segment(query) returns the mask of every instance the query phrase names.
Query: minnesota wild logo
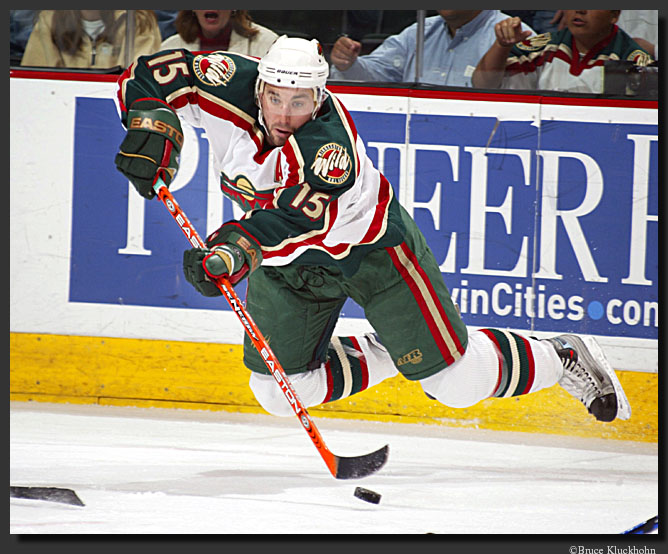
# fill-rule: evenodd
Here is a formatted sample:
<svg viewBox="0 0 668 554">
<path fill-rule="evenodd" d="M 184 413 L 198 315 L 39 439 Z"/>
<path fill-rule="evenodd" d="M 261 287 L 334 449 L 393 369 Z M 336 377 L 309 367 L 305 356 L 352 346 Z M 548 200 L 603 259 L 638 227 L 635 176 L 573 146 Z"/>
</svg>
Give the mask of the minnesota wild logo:
<svg viewBox="0 0 668 554">
<path fill-rule="evenodd" d="M 652 59 L 650 55 L 645 51 L 636 49 L 628 57 L 627 55 L 627 60 L 633 61 L 637 65 L 641 66 L 645 66 L 651 63 Z"/>
<path fill-rule="evenodd" d="M 550 42 L 551 38 L 551 32 L 532 36 L 516 44 L 516 47 L 523 50 L 537 50 L 542 48 Z"/>
<path fill-rule="evenodd" d="M 211 86 L 226 86 L 236 71 L 236 66 L 234 62 L 230 57 L 218 52 L 207 55 L 198 55 L 193 62 L 193 69 L 197 77 L 204 83 Z"/>
<path fill-rule="evenodd" d="M 311 168 L 315 175 L 328 183 L 336 185 L 345 182 L 350 174 L 351 170 L 351 160 L 345 148 L 338 144 L 334 143 L 328 143 L 320 148 L 317 152 Z"/>
</svg>

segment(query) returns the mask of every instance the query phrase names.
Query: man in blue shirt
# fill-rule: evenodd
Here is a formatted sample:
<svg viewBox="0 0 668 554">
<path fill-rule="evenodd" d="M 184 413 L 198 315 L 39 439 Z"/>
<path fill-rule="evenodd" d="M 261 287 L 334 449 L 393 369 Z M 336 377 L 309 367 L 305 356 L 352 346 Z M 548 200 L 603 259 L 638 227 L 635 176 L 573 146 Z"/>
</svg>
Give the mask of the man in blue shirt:
<svg viewBox="0 0 668 554">
<path fill-rule="evenodd" d="M 494 24 L 509 17 L 498 10 L 438 10 L 439 15 L 425 19 L 424 40 L 424 51 L 421 77 L 417 82 L 437 85 L 471 87 L 471 76 L 478 62 L 495 41 Z M 358 56 L 362 44 L 347 37 L 340 37 L 332 47 L 330 79 L 337 80 L 383 81 L 390 82 L 415 82 L 417 23 L 413 23 L 399 34 L 388 37 L 381 45 L 368 55 Z M 523 29 L 533 32 L 531 28 L 523 24 Z"/>
</svg>

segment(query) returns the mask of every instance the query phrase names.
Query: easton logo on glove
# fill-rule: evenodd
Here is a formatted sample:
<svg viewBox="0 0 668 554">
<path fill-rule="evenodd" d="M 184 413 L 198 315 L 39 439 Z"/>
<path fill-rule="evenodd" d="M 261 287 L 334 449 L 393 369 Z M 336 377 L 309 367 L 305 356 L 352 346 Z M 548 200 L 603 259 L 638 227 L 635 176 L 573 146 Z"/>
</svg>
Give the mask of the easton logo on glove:
<svg viewBox="0 0 668 554">
<path fill-rule="evenodd" d="M 143 129 L 165 135 L 171 140 L 176 141 L 177 146 L 182 147 L 184 138 L 182 133 L 178 129 L 156 116 L 155 111 L 153 112 L 145 112 L 140 116 L 134 117 L 130 120 L 129 129 Z"/>
</svg>

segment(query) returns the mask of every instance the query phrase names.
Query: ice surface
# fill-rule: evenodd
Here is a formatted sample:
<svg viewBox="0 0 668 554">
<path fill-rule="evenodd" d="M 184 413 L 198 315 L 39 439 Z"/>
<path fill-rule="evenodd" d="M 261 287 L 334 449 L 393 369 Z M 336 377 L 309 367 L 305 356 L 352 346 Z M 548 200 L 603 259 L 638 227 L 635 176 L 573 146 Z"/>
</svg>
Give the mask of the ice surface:
<svg viewBox="0 0 668 554">
<path fill-rule="evenodd" d="M 10 402 L 10 485 L 72 488 L 86 505 L 81 507 L 44 501 L 10 498 L 10 534 L 85 534 L 366 535 L 426 534 L 473 535 L 615 535 L 659 513 L 658 451 L 656 444 L 477 430 L 463 430 L 437 426 L 314 418 L 330 449 L 339 456 L 355 456 L 390 444 L 389 462 L 379 473 L 361 480 L 341 481 L 333 478 L 297 419 L 253 414 Z M 352 495 L 358 485 L 382 494 L 380 505 L 367 503 Z"/>
</svg>

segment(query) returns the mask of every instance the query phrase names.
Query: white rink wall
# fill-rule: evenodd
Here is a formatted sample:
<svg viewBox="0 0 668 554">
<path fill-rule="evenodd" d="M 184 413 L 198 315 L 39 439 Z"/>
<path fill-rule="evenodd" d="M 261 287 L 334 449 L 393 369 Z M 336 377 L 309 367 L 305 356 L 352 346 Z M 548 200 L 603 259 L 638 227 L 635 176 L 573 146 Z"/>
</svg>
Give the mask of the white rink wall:
<svg viewBox="0 0 668 554">
<path fill-rule="evenodd" d="M 453 293 L 458 294 L 467 324 L 528 330 L 537 335 L 573 330 L 598 337 L 616 369 L 657 372 L 658 302 L 657 176 L 658 110 L 654 108 L 506 101 L 501 97 L 441 98 L 381 95 L 367 89 L 344 88 L 340 96 L 363 130 L 375 127 L 366 148 L 399 190 L 399 198 L 423 228 Z M 180 261 L 187 244 L 161 205 L 146 205 L 114 168 L 113 158 L 124 133 L 114 111 L 114 82 L 11 77 L 10 82 L 10 332 L 154 339 L 241 344 L 244 332 L 222 299 L 198 299 L 182 283 Z M 220 193 L 201 131 L 187 128 L 182 168 L 172 188 L 186 199 L 182 205 L 202 234 L 237 214 Z M 590 121 L 591 143 L 619 140 L 608 149 L 581 151 L 566 145 L 581 139 L 581 123 Z M 369 329 L 358 308 L 351 306 L 343 315 L 338 331 L 348 333 Z M 550 191 L 561 194 L 584 183 L 584 188 L 567 207 L 550 201 Z M 539 128 L 544 143 L 559 135 L 552 145 L 536 151 L 521 135 Z M 470 127 L 472 135 L 447 145 L 437 134 L 449 126 L 458 138 Z M 461 221 L 449 209 L 463 213 Z"/>
</svg>

